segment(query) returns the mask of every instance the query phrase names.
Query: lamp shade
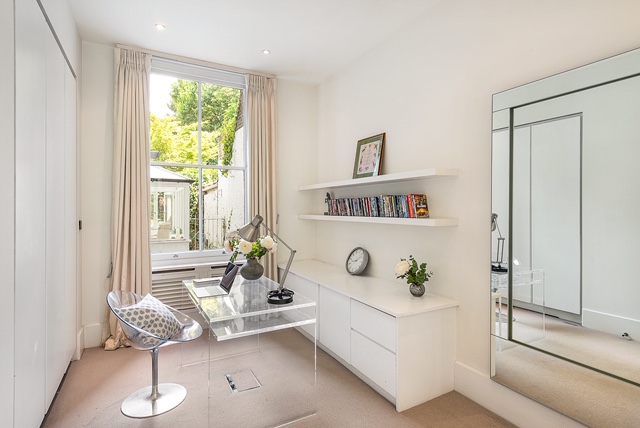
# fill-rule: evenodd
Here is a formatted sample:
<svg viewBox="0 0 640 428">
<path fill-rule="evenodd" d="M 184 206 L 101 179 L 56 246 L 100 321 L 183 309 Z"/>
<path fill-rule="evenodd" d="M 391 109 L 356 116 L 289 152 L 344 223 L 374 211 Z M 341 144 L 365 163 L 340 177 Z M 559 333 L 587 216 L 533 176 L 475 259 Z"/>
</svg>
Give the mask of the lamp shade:
<svg viewBox="0 0 640 428">
<path fill-rule="evenodd" d="M 254 242 L 259 236 L 259 228 L 263 221 L 263 217 L 259 215 L 256 215 L 251 222 L 245 225 L 238 229 L 238 233 L 242 239 L 250 242 Z"/>
</svg>

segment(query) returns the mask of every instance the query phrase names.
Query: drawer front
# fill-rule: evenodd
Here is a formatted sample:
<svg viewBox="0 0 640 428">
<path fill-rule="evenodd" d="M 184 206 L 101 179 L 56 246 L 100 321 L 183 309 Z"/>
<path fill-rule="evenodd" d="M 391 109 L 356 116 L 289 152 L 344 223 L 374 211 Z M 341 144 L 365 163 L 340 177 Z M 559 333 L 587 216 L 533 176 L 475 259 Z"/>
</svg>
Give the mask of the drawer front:
<svg viewBox="0 0 640 428">
<path fill-rule="evenodd" d="M 351 331 L 350 324 L 350 299 L 343 295 L 327 288 L 319 286 L 318 315 L 318 326 L 319 336 L 318 340 L 325 346 L 348 364 L 350 363 L 350 347 L 351 343 L 350 336 Z"/>
<path fill-rule="evenodd" d="M 396 398 L 396 355 L 388 350 L 368 339 L 352 329 L 351 334 L 351 365 L 374 382 L 392 396 Z"/>
<path fill-rule="evenodd" d="M 396 339 L 397 335 L 396 318 L 390 315 L 352 299 L 351 302 L 351 328 L 394 353 L 396 352 Z"/>
</svg>

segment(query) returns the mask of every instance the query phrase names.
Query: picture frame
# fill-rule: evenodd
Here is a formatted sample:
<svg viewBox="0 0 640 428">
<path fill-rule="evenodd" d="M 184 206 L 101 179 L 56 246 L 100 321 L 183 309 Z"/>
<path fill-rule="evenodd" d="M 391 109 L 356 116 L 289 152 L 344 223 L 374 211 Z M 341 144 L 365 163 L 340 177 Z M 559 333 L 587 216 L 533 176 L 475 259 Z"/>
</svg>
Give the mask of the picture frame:
<svg viewBox="0 0 640 428">
<path fill-rule="evenodd" d="M 358 141 L 356 149 L 356 153 L 353 172 L 353 179 L 380 175 L 385 139 L 385 133 L 381 133 Z"/>
</svg>

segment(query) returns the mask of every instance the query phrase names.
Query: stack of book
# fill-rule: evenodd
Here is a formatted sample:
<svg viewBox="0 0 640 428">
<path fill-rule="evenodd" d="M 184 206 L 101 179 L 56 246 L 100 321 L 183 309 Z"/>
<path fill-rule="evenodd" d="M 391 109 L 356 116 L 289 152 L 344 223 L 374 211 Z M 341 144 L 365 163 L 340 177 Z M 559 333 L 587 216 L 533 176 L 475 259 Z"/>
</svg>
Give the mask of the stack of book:
<svg viewBox="0 0 640 428">
<path fill-rule="evenodd" d="M 421 218 L 429 218 L 429 213 L 426 194 L 408 194 L 406 195 L 387 195 L 364 197 L 326 199 L 327 207 L 327 214 L 334 216 L 354 216 L 377 217 Z"/>
</svg>

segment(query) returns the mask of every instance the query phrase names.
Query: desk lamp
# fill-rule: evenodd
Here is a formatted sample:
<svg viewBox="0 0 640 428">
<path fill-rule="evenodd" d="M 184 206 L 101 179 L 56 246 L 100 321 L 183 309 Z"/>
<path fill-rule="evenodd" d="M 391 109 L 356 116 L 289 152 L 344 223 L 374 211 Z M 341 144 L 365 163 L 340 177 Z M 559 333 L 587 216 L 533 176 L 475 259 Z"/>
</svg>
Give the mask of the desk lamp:
<svg viewBox="0 0 640 428">
<path fill-rule="evenodd" d="M 491 221 L 491 232 L 497 230 L 499 235 L 497 244 L 496 253 L 496 261 L 491 263 L 491 270 L 494 272 L 507 272 L 508 268 L 502 266 L 504 262 L 503 263 L 504 244 L 505 238 L 502 236 L 497 222 L 498 214 L 492 212 Z"/>
<path fill-rule="evenodd" d="M 293 300 L 294 291 L 284 288 L 285 280 L 296 252 L 273 231 L 263 222 L 263 217 L 259 215 L 256 215 L 251 222 L 241 227 L 238 231 L 239 236 L 247 241 L 254 242 L 259 236 L 259 228 L 261 224 L 276 240 L 276 242 L 282 243 L 285 247 L 289 249 L 291 253 L 281 278 L 278 289 L 269 291 L 267 298 L 268 303 L 275 304 L 284 304 L 291 303 Z"/>
</svg>

